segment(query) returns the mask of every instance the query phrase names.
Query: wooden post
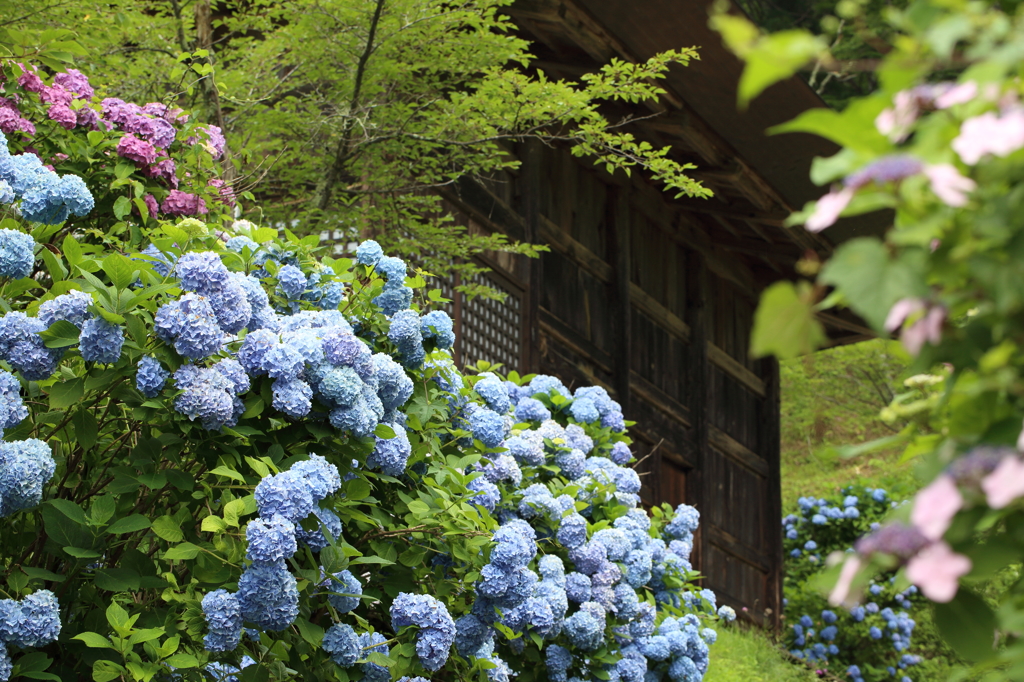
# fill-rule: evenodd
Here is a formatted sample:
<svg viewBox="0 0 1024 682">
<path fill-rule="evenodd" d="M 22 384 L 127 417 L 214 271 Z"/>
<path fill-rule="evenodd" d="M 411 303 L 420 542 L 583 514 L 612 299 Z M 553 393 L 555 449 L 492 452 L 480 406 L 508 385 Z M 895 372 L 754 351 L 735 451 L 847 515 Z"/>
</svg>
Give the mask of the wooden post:
<svg viewBox="0 0 1024 682">
<path fill-rule="evenodd" d="M 522 182 L 522 203 L 525 228 L 524 242 L 539 243 L 541 227 L 540 203 L 541 185 L 545 149 L 540 141 L 531 139 L 523 143 L 521 182 Z M 538 372 L 540 368 L 540 356 L 539 303 L 542 292 L 542 258 L 528 259 L 526 280 L 527 284 L 523 302 L 522 333 L 522 358 L 523 374 Z"/>
<path fill-rule="evenodd" d="M 781 625 L 783 586 L 782 566 L 784 561 L 782 531 L 781 465 L 780 402 L 781 394 L 779 364 L 776 358 L 768 357 L 760 361 L 763 371 L 766 393 L 766 397 L 761 401 L 759 454 L 769 463 L 769 474 L 766 481 L 766 507 L 762 525 L 763 541 L 767 563 L 771 567 L 766 586 L 766 607 L 773 611 L 766 619 L 777 632 Z"/>
<path fill-rule="evenodd" d="M 631 413 L 630 376 L 633 355 L 632 350 L 631 269 L 632 262 L 631 249 L 631 216 L 628 193 L 625 188 L 609 186 L 609 190 L 612 194 L 610 222 L 612 226 L 610 237 L 610 252 L 614 272 L 613 325 L 613 359 L 614 387 L 617 394 L 617 399 L 628 419 Z M 656 465 L 651 469 L 656 471 Z"/>
<path fill-rule="evenodd" d="M 707 466 L 710 458 L 709 431 L 710 367 L 706 350 L 711 327 L 708 288 L 708 275 L 705 260 L 698 252 L 687 250 L 687 260 L 686 321 L 690 329 L 690 337 L 687 346 L 685 395 L 693 426 L 693 441 L 694 469 L 687 475 L 686 494 L 688 504 L 695 506 L 702 515 L 701 524 L 694 541 L 693 565 L 698 570 L 702 570 L 707 557 L 708 533 L 707 527 L 709 523 L 707 501 L 711 499 L 713 482 L 707 472 Z"/>
</svg>

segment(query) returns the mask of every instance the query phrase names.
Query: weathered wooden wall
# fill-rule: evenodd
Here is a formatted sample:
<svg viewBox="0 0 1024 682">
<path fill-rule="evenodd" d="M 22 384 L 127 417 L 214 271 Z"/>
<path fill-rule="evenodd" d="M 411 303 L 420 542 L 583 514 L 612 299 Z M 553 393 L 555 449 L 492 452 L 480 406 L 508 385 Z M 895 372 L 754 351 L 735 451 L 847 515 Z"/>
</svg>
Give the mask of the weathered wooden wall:
<svg viewBox="0 0 1024 682">
<path fill-rule="evenodd" d="M 517 149 L 522 169 L 484 184 L 466 183 L 446 195 L 450 207 L 471 230 L 499 230 L 517 238 L 549 244 L 552 250 L 539 259 L 503 256 L 485 260 L 495 270 L 490 282 L 509 294 L 505 304 L 455 296 L 452 310 L 461 330 L 457 357 L 464 363 L 484 359 L 518 371 L 558 375 L 569 387 L 597 383 L 609 389 L 636 425 L 633 430 L 646 503 L 693 504 L 701 512 L 702 522 L 694 552 L 695 564 L 724 603 L 747 607 L 756 619 L 779 614 L 781 557 L 778 419 L 778 370 L 774 360 L 752 360 L 747 353 L 756 291 L 745 287 L 740 261 L 731 266 L 688 228 L 701 219 L 640 182 L 617 180 L 558 149 L 529 142 Z"/>
</svg>

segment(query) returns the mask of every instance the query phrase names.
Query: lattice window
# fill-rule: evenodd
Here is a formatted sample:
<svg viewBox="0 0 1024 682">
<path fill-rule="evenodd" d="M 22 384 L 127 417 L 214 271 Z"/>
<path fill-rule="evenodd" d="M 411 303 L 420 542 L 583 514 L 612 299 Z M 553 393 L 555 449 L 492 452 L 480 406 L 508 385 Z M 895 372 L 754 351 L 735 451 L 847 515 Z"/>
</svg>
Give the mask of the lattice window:
<svg viewBox="0 0 1024 682">
<path fill-rule="evenodd" d="M 503 364 L 502 372 L 520 370 L 522 310 L 519 294 L 481 272 L 471 278 L 474 283 L 488 285 L 507 294 L 505 302 L 477 297 L 471 300 L 463 298 L 460 318 L 461 328 L 460 359 L 463 365 L 474 363 L 479 360 Z"/>
</svg>

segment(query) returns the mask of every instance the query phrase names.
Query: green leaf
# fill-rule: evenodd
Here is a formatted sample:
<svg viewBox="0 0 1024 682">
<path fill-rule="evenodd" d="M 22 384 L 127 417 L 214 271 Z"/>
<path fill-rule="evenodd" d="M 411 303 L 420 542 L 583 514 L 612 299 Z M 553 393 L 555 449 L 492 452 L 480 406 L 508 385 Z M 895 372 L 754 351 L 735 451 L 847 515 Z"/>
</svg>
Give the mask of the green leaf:
<svg viewBox="0 0 1024 682">
<path fill-rule="evenodd" d="M 323 639 L 325 633 L 324 629 L 319 626 L 300 618 L 294 621 L 303 639 L 313 647 L 318 647 Z"/>
<path fill-rule="evenodd" d="M 383 558 L 378 556 L 365 556 L 361 557 L 357 557 L 350 560 L 350 564 L 369 564 L 390 565 L 394 565 L 395 562 Z"/>
<path fill-rule="evenodd" d="M 163 558 L 166 560 L 185 560 L 194 559 L 200 552 L 200 548 L 192 543 L 185 542 L 169 549 L 164 553 Z"/>
<path fill-rule="evenodd" d="M 129 643 L 133 645 L 154 640 L 164 636 L 167 632 L 162 628 L 152 628 L 148 629 L 143 629 L 134 631 L 129 639 Z"/>
<path fill-rule="evenodd" d="M 200 527 L 203 532 L 211 532 L 218 533 L 224 531 L 228 527 L 226 522 L 218 516 L 210 515 L 211 516 L 204 517 Z"/>
<path fill-rule="evenodd" d="M 365 660 L 372 663 L 385 667 L 390 667 L 395 665 L 395 661 L 391 660 L 390 658 L 379 652 L 374 651 L 366 654 Z"/>
<path fill-rule="evenodd" d="M 177 521 L 172 516 L 166 515 L 154 520 L 151 529 L 157 536 L 170 542 L 179 542 L 183 540 L 184 535 Z"/>
<path fill-rule="evenodd" d="M 102 659 L 96 661 L 93 665 L 93 678 L 94 682 L 109 682 L 120 677 L 128 671 L 119 665 L 111 661 Z"/>
<path fill-rule="evenodd" d="M 360 478 L 356 478 L 346 482 L 344 490 L 345 498 L 352 500 L 361 500 L 366 498 L 370 495 L 371 489 L 370 484 L 364 479 Z"/>
<path fill-rule="evenodd" d="M 177 653 L 164 660 L 167 664 L 175 668 L 180 668 L 184 669 L 198 667 L 199 663 L 198 659 L 193 655 L 185 653 Z"/>
<path fill-rule="evenodd" d="M 138 275 L 138 271 L 128 258 L 118 253 L 112 253 L 103 259 L 102 266 L 103 270 L 110 279 L 111 283 L 118 289 L 125 289 L 135 280 Z M 115 202 L 115 214 L 117 211 L 117 202 Z M 118 216 L 119 219 L 123 216 Z"/>
<path fill-rule="evenodd" d="M 50 505 L 44 505 L 39 509 L 44 521 L 44 526 L 48 537 L 60 546 L 87 547 L 91 545 L 93 541 L 92 535 L 81 525 L 70 519 L 56 508 Z"/>
<path fill-rule="evenodd" d="M 47 503 L 55 508 L 68 518 L 73 521 L 83 526 L 87 526 L 87 521 L 85 513 L 81 506 L 72 501 L 58 498 L 54 498 L 47 501 Z"/>
<path fill-rule="evenodd" d="M 83 632 L 73 637 L 72 639 L 83 641 L 89 648 L 114 648 L 113 644 L 106 637 L 94 632 Z"/>
<path fill-rule="evenodd" d="M 996 623 L 995 615 L 989 607 L 981 598 L 961 587 L 954 599 L 948 603 L 936 603 L 933 608 L 935 621 L 942 636 L 961 657 L 972 662 L 980 662 L 995 656 L 994 642 Z"/>
<path fill-rule="evenodd" d="M 222 476 L 236 480 L 242 483 L 247 482 L 244 476 L 235 470 L 223 465 L 220 465 L 209 472 L 212 474 Z"/>
<path fill-rule="evenodd" d="M 888 140 L 875 127 L 875 119 L 889 103 L 885 98 L 876 96 L 853 100 L 848 107 L 841 112 L 826 108 L 816 108 L 808 109 L 791 121 L 770 128 L 768 132 L 774 134 L 793 132 L 807 132 L 829 139 L 844 147 L 873 156 L 890 152 L 891 146 Z"/>
<path fill-rule="evenodd" d="M 399 562 L 408 567 L 416 567 L 422 564 L 427 552 L 425 548 L 417 546 L 413 546 L 402 553 L 399 557 Z"/>
<path fill-rule="evenodd" d="M 791 77 L 825 51 L 826 47 L 821 38 L 803 30 L 786 30 L 762 37 L 745 56 L 746 64 L 738 86 L 738 103 L 741 108 L 745 108 L 751 100 L 771 85 Z"/>
<path fill-rule="evenodd" d="M 67 579 L 65 575 L 61 575 L 45 569 L 34 567 L 30 567 L 22 566 L 21 569 L 30 579 L 59 582 L 63 582 Z"/>
<path fill-rule="evenodd" d="M 134 570 L 125 568 L 104 568 L 96 570 L 94 577 L 95 584 L 102 589 L 114 592 L 133 592 L 139 590 L 140 586 L 140 576 L 138 572 Z"/>
<path fill-rule="evenodd" d="M 75 405 L 81 400 L 84 395 L 84 381 L 80 378 L 73 379 L 52 385 L 48 390 L 50 409 L 62 409 Z"/>
<path fill-rule="evenodd" d="M 134 532 L 150 528 L 151 524 L 150 520 L 141 514 L 134 514 L 117 520 L 106 529 L 106 532 L 110 534 L 122 534 Z"/>
<path fill-rule="evenodd" d="M 76 547 L 71 547 L 69 546 L 62 549 L 71 556 L 84 559 L 93 559 L 102 557 L 102 554 L 93 550 L 84 549 Z"/>
<path fill-rule="evenodd" d="M 809 300 L 810 286 L 803 282 L 799 292 L 790 281 L 779 281 L 764 291 L 755 314 L 751 342 L 751 354 L 757 357 L 773 354 L 782 360 L 811 352 L 821 345 L 826 339 L 822 326 L 815 317 L 812 304 Z"/>
<path fill-rule="evenodd" d="M 130 619 L 128 612 L 115 601 L 112 601 L 105 613 L 107 621 L 114 629 L 129 627 Z"/>
<path fill-rule="evenodd" d="M 81 247 L 77 241 L 73 236 L 69 235 L 64 238 L 62 245 L 62 249 L 64 257 L 70 265 L 74 266 L 81 262 L 83 258 L 83 253 Z"/>
<path fill-rule="evenodd" d="M 913 251 L 907 252 L 899 259 L 891 258 L 884 244 L 876 238 L 864 237 L 851 240 L 840 246 L 818 276 L 822 283 L 836 286 L 843 295 L 847 304 L 879 333 L 886 333 L 884 323 L 890 309 L 901 298 L 919 296 L 926 293 L 920 259 L 915 259 Z"/>
<path fill-rule="evenodd" d="M 75 431 L 75 439 L 84 451 L 89 450 L 95 444 L 98 434 L 98 426 L 93 409 L 83 408 L 76 413 L 72 421 Z"/>
<path fill-rule="evenodd" d="M 395 438 L 396 434 L 393 428 L 383 423 L 379 423 L 374 432 L 377 437 L 382 439 L 389 440 Z"/>
<path fill-rule="evenodd" d="M 257 475 L 258 475 L 262 478 L 269 476 L 271 472 L 269 467 L 263 462 L 255 458 L 246 456 L 245 460 Z"/>
<path fill-rule="evenodd" d="M 119 220 L 123 220 L 131 211 L 131 200 L 126 196 L 120 196 L 114 201 L 113 210 L 115 217 Z M 120 171 L 120 166 L 116 169 Z"/>
</svg>

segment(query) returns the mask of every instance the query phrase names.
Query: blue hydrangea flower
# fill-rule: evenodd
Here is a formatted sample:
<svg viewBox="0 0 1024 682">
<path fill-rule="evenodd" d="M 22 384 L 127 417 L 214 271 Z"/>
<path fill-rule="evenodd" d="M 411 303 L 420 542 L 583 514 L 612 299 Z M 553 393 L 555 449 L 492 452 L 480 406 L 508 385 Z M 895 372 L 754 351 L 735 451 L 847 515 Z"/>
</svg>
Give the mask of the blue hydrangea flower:
<svg viewBox="0 0 1024 682">
<path fill-rule="evenodd" d="M 459 655 L 465 658 L 472 656 L 481 657 L 481 651 L 489 644 L 493 645 L 494 631 L 483 620 L 472 614 L 466 614 L 455 621 L 456 631 L 455 645 Z"/>
<path fill-rule="evenodd" d="M 522 464 L 529 466 L 538 466 L 544 463 L 545 459 L 544 444 L 544 439 L 538 432 L 530 430 L 522 432 L 506 440 L 505 445 L 513 457 Z"/>
<path fill-rule="evenodd" d="M 372 356 L 376 376 L 378 384 L 377 392 L 386 412 L 392 412 L 404 406 L 412 395 L 414 388 L 412 379 L 406 374 L 405 370 L 388 355 L 383 353 L 379 353 Z"/>
<path fill-rule="evenodd" d="M 423 338 L 420 327 L 420 319 L 414 311 L 408 310 L 402 310 L 393 315 L 388 333 L 388 339 L 396 345 L 404 365 L 408 368 L 415 368 L 421 366 L 425 356 L 425 352 L 423 348 Z"/>
<path fill-rule="evenodd" d="M 0 640 L 0 680 L 8 681 L 13 672 L 13 663 L 10 657 L 6 643 Z M 0 198 L 4 198 L 5 195 L 1 194 L 4 187 L 0 186 Z M 0 184 L 6 184 L 1 181 Z M 13 190 L 11 194 L 13 198 Z"/>
<path fill-rule="evenodd" d="M 736 618 L 736 614 L 735 610 L 731 606 L 723 605 L 718 608 L 718 616 L 727 622 L 733 622 Z"/>
<path fill-rule="evenodd" d="M 58 193 L 63 203 L 71 213 L 77 216 L 85 216 L 95 207 L 94 198 L 82 178 L 76 175 L 69 174 L 61 177 L 58 186 Z"/>
<path fill-rule="evenodd" d="M 187 291 L 191 291 L 203 296 L 208 296 L 222 289 L 228 282 L 232 281 L 232 274 L 223 263 L 217 252 L 207 251 L 205 252 L 189 252 L 182 255 L 175 264 L 175 274 L 179 279 L 181 288 Z"/>
<path fill-rule="evenodd" d="M 284 562 L 273 564 L 259 564 L 248 567 L 239 579 L 237 596 L 244 619 L 264 630 L 279 631 L 286 629 L 293 623 L 299 612 L 298 602 L 299 598 L 295 577 L 285 568 Z"/>
<path fill-rule="evenodd" d="M 665 527 L 664 531 L 667 536 L 674 538 L 684 539 L 696 532 L 699 524 L 699 512 L 692 506 L 681 504 L 676 509 L 672 521 Z"/>
<path fill-rule="evenodd" d="M 297 550 L 296 533 L 295 525 L 280 514 L 276 514 L 269 519 L 265 518 L 255 519 L 249 522 L 246 528 L 247 551 L 246 557 L 255 564 L 275 563 L 292 557 Z"/>
<path fill-rule="evenodd" d="M 209 632 L 204 639 L 204 646 L 208 651 L 217 652 L 232 651 L 237 648 L 240 641 L 243 629 L 243 623 L 240 605 L 236 596 L 222 589 L 218 589 L 205 595 L 202 601 L 202 608 Z"/>
<path fill-rule="evenodd" d="M 505 422 L 499 414 L 486 408 L 480 408 L 469 417 L 469 429 L 472 433 L 474 438 L 481 441 L 488 448 L 495 448 L 501 445 L 505 434 Z"/>
<path fill-rule="evenodd" d="M 328 404 L 344 407 L 353 405 L 363 393 L 364 383 L 354 368 L 343 366 L 341 367 L 330 367 L 323 375 L 318 384 L 319 393 L 325 398 Z"/>
<path fill-rule="evenodd" d="M 141 255 L 146 256 L 143 260 L 151 264 L 155 272 L 162 277 L 168 277 L 171 273 L 174 263 L 173 256 L 165 255 L 155 244 L 151 244 L 141 251 Z"/>
<path fill-rule="evenodd" d="M 79 347 L 82 358 L 87 361 L 103 363 L 115 363 L 120 357 L 124 341 L 124 334 L 122 328 L 108 322 L 102 318 L 92 318 L 85 321 L 82 326 L 79 342 Z"/>
<path fill-rule="evenodd" d="M 5 371 L 0 370 L 0 430 L 13 428 L 23 421 L 28 415 L 28 410 L 23 401 L 20 393 L 21 385 L 17 378 Z"/>
<path fill-rule="evenodd" d="M 165 341 L 172 343 L 179 355 L 194 360 L 201 360 L 218 352 L 222 344 L 223 332 L 207 299 L 194 293 L 186 293 L 180 299 L 165 304 L 158 309 L 154 324 L 157 335 Z"/>
<path fill-rule="evenodd" d="M 249 249 L 252 254 L 260 248 L 258 243 L 247 236 L 242 235 L 238 235 L 227 240 L 225 244 L 225 248 L 236 253 L 242 253 L 245 248 Z"/>
<path fill-rule="evenodd" d="M 366 461 L 368 467 L 379 470 L 386 475 L 398 477 L 405 473 L 406 464 L 412 452 L 411 444 L 405 430 L 401 425 L 395 423 L 389 425 L 396 434 L 394 438 L 386 439 L 375 436 L 375 448 Z"/>
<path fill-rule="evenodd" d="M 306 531 L 300 526 L 296 526 L 296 536 L 299 541 L 305 543 L 313 552 L 319 552 L 330 544 L 327 535 L 336 541 L 342 537 L 343 526 L 341 520 L 333 510 L 327 508 L 315 507 L 313 513 L 320 522 L 320 528 L 313 531 Z"/>
<path fill-rule="evenodd" d="M 522 481 L 522 473 L 515 459 L 509 455 L 505 454 L 489 455 L 490 463 L 483 467 L 482 471 L 487 479 L 493 483 L 506 482 L 517 488 Z"/>
<path fill-rule="evenodd" d="M 372 267 L 376 265 L 383 256 L 383 251 L 380 245 L 375 240 L 366 240 L 357 247 L 356 256 L 357 262 L 362 265 Z"/>
<path fill-rule="evenodd" d="M 358 635 L 359 639 L 360 658 L 364 658 L 368 653 L 376 652 L 386 656 L 390 654 L 390 649 L 385 643 L 388 639 L 378 632 L 366 632 Z M 369 662 L 361 664 L 365 682 L 390 682 L 391 678 L 388 668 Z"/>
<path fill-rule="evenodd" d="M 335 574 L 325 582 L 331 593 L 328 598 L 331 605 L 341 613 L 347 613 L 357 608 L 360 603 L 360 598 L 363 592 L 362 585 L 349 570 L 344 570 Z"/>
<path fill-rule="evenodd" d="M 318 502 L 337 491 L 341 485 L 341 480 L 338 468 L 323 457 L 312 453 L 308 459 L 298 462 L 291 466 L 290 470 L 304 477 L 309 487 L 314 500 Z"/>
<path fill-rule="evenodd" d="M 582 451 L 574 449 L 568 452 L 559 452 L 555 457 L 555 464 L 561 469 L 563 474 L 569 479 L 574 481 L 581 478 L 585 474 L 586 466 L 586 458 Z"/>
<path fill-rule="evenodd" d="M 59 320 L 65 320 L 81 328 L 85 321 L 93 317 L 88 308 L 95 303 L 91 295 L 81 291 L 74 290 L 39 304 L 38 319 L 47 327 Z"/>
<path fill-rule="evenodd" d="M 246 327 L 252 318 L 253 308 L 248 299 L 246 289 L 233 277 L 219 289 L 208 293 L 209 300 L 216 316 L 219 325 L 224 332 L 231 334 L 236 334 Z"/>
<path fill-rule="evenodd" d="M 294 300 L 300 298 L 307 285 L 307 279 L 304 273 L 297 267 L 293 265 L 284 265 L 278 272 L 278 286 L 287 299 Z"/>
<path fill-rule="evenodd" d="M 581 423 L 591 423 L 599 420 L 601 416 L 596 406 L 593 401 L 586 398 L 578 398 L 572 402 L 569 409 L 574 420 Z"/>
<path fill-rule="evenodd" d="M 511 406 L 508 390 L 504 383 L 491 373 L 482 377 L 474 386 L 474 390 L 484 399 L 490 409 L 499 414 L 503 414 L 507 412 Z"/>
<path fill-rule="evenodd" d="M 257 486 L 254 494 L 260 516 L 264 518 L 271 518 L 278 513 L 294 524 L 309 516 L 313 511 L 315 504 L 310 485 L 302 475 L 292 470 L 288 470 L 275 475 L 263 478 Z"/>
<path fill-rule="evenodd" d="M 605 621 L 603 608 L 593 602 L 585 602 L 578 611 L 565 620 L 563 627 L 563 632 L 574 647 L 586 652 L 593 651 L 599 648 L 604 638 Z M 595 609 L 582 610 L 589 604 L 593 605 L 601 614 L 600 618 L 595 616 Z"/>
<path fill-rule="evenodd" d="M 536 421 L 544 421 L 551 418 L 551 414 L 547 407 L 541 402 L 533 398 L 522 398 L 515 407 L 515 418 L 521 422 Z"/>
<path fill-rule="evenodd" d="M 413 296 L 413 290 L 409 287 L 401 285 L 393 285 L 389 283 L 383 289 L 382 293 L 373 299 L 372 303 L 380 307 L 385 316 L 391 316 L 401 311 L 407 310 L 411 304 Z"/>
<path fill-rule="evenodd" d="M 437 348 L 448 349 L 454 345 L 455 337 L 453 329 L 453 321 L 445 311 L 437 310 L 428 313 L 421 318 L 420 323 L 422 339 L 433 339 Z M 505 410 L 497 410 L 503 412 L 508 409 L 506 406 Z"/>
<path fill-rule="evenodd" d="M 154 397 L 161 392 L 170 374 L 157 359 L 151 356 L 144 356 L 138 364 L 138 369 L 136 381 L 136 387 L 145 397 L 150 398 Z"/>
<path fill-rule="evenodd" d="M 562 519 L 556 537 L 559 542 L 568 549 L 573 549 L 582 546 L 587 540 L 587 523 L 585 518 L 575 511 Z"/>
<path fill-rule="evenodd" d="M 6 180 L 0 179 L 0 203 L 9 204 L 13 203 L 16 199 L 16 196 L 12 187 Z"/>
<path fill-rule="evenodd" d="M 483 476 L 479 476 L 465 485 L 469 491 L 476 493 L 471 499 L 471 503 L 481 506 L 489 512 L 493 513 L 497 505 L 501 500 L 501 494 L 496 485 L 492 483 Z"/>
<path fill-rule="evenodd" d="M 272 406 L 276 409 L 290 417 L 297 419 L 308 415 L 312 408 L 313 390 L 307 382 L 294 378 L 279 378 L 272 383 Z"/>
<path fill-rule="evenodd" d="M 47 349 L 39 333 L 47 328 L 39 319 L 29 317 L 21 312 L 14 311 L 6 314 L 0 320 L 0 357 L 8 362 L 28 380 L 37 381 L 47 379 L 53 374 L 63 354 L 63 349 Z"/>
<path fill-rule="evenodd" d="M 346 624 L 336 624 L 327 630 L 322 641 L 321 646 L 330 656 L 334 663 L 344 668 L 352 667 L 363 656 L 359 639 L 352 627 Z"/>
<path fill-rule="evenodd" d="M 416 651 L 421 663 L 427 670 L 434 671 L 439 670 L 447 661 L 450 649 L 455 640 L 456 630 L 455 624 L 444 603 L 429 595 L 422 594 L 400 593 L 393 602 L 390 611 L 393 629 L 414 625 L 420 628 L 416 638 Z"/>
<path fill-rule="evenodd" d="M 622 466 L 629 462 L 632 458 L 632 455 L 627 445 L 622 442 L 618 442 L 612 447 L 611 456 L 612 461 L 616 464 Z"/>
<path fill-rule="evenodd" d="M 29 440 L 0 443 L 0 517 L 8 516 L 15 512 L 36 506 L 41 502 L 43 487 L 53 476 L 56 465 L 53 459 L 50 446 L 38 439 Z"/>
<path fill-rule="evenodd" d="M 304 367 L 304 359 L 297 349 L 279 342 L 267 352 L 263 359 L 263 368 L 270 377 L 276 379 L 293 379 L 298 378 Z"/>
<path fill-rule="evenodd" d="M 537 550 L 535 533 L 528 523 L 520 520 L 513 520 L 505 523 L 492 535 L 492 541 L 497 543 L 490 556 L 490 563 L 509 569 L 526 566 L 535 555 Z"/>
<path fill-rule="evenodd" d="M 17 627 L 8 629 L 13 624 L 10 619 L 5 619 L 4 631 L 0 633 L 7 644 L 24 648 L 31 647 L 41 647 L 56 641 L 62 628 L 58 601 L 53 593 L 47 590 L 39 590 L 28 596 L 19 602 L 10 602 L 18 608 L 11 615 L 16 614 Z"/>
<path fill-rule="evenodd" d="M 554 391 L 566 398 L 572 398 L 572 395 L 559 378 L 548 375 L 537 375 L 531 381 L 528 387 L 529 393 L 531 395 L 543 394 L 548 395 Z"/>
</svg>

